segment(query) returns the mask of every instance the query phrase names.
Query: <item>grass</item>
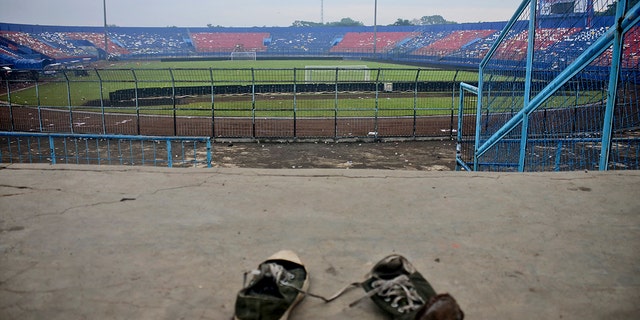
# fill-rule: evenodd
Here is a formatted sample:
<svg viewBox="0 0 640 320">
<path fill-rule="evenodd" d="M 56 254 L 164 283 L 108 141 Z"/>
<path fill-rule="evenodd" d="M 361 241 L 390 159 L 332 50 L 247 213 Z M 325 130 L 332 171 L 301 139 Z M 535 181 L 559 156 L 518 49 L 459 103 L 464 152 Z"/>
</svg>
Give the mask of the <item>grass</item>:
<svg viewBox="0 0 640 320">
<path fill-rule="evenodd" d="M 333 117 L 336 112 L 341 116 L 372 116 L 376 115 L 385 117 L 402 116 L 413 116 L 415 111 L 416 116 L 437 115 L 449 115 L 451 111 L 451 97 L 439 96 L 423 97 L 415 99 L 406 97 L 389 99 L 385 98 L 378 99 L 378 105 L 373 97 L 357 98 L 339 98 L 337 106 L 334 99 L 302 99 L 296 100 L 295 107 L 293 99 L 259 99 L 253 104 L 250 97 L 241 101 L 214 102 L 216 115 L 224 116 L 239 116 L 250 117 L 254 115 L 261 117 L 291 117 L 295 115 L 301 117 Z M 114 113 L 133 114 L 137 113 L 149 115 L 156 114 L 173 114 L 174 106 L 164 105 L 133 107 L 107 107 L 103 110 L 108 113 Z M 203 101 L 175 105 L 177 116 L 212 116 L 212 103 Z M 102 107 L 74 107 L 74 111 L 83 111 L 102 112 Z"/>
</svg>

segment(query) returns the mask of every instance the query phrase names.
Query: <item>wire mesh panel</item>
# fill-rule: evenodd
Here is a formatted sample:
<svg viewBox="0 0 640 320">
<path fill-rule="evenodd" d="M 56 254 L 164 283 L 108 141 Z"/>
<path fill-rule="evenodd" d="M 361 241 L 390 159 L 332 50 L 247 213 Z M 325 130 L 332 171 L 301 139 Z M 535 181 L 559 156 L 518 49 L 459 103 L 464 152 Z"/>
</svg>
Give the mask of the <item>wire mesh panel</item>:
<svg viewBox="0 0 640 320">
<path fill-rule="evenodd" d="M 171 69 L 173 80 L 175 84 L 175 134 L 182 136 L 204 136 L 211 135 L 213 131 L 211 118 L 213 114 L 213 99 L 212 82 L 213 76 L 211 70 L 205 69 Z"/>
<path fill-rule="evenodd" d="M 474 162 L 474 150 L 476 119 L 475 113 L 478 97 L 478 88 L 463 82 L 460 86 L 459 103 L 455 121 L 457 121 L 456 128 L 456 170 L 463 169 L 469 171 Z"/>
<path fill-rule="evenodd" d="M 7 104 L 2 106 L 3 113 L 11 117 L 1 120 L 2 127 L 9 130 L 28 131 L 49 131 L 68 130 L 72 129 L 70 117 L 68 113 L 70 106 L 69 87 L 63 72 L 55 71 L 49 71 L 41 73 L 33 71 L 15 72 L 3 82 L 6 86 L 6 98 Z M 54 84 L 55 90 L 49 84 Z"/>
<path fill-rule="evenodd" d="M 378 114 L 377 105 L 377 99 L 378 89 L 375 82 L 370 81 L 370 74 L 365 74 L 360 70 L 343 69 L 338 71 L 336 79 L 336 113 L 337 121 L 336 138 L 350 138 L 366 136 L 370 132 L 376 132 L 375 122 L 375 118 Z M 364 88 L 369 85 L 372 88 Z M 377 79 L 377 71 L 375 74 Z"/>
<path fill-rule="evenodd" d="M 255 111 L 254 115 L 255 123 L 255 138 L 285 138 L 294 136 L 294 90 L 293 75 L 290 69 L 277 69 L 267 70 L 261 69 L 253 71 L 256 82 L 254 93 Z"/>
<path fill-rule="evenodd" d="M 137 86 L 131 90 L 121 93 L 127 95 L 119 99 L 126 99 L 134 102 L 137 116 L 136 121 L 139 121 L 139 134 L 146 135 L 177 135 L 176 123 L 174 120 L 177 115 L 177 86 L 173 78 L 173 74 L 172 70 L 164 69 L 139 69 L 133 71 L 136 81 Z M 117 94 L 121 92 L 114 92 Z"/>
<path fill-rule="evenodd" d="M 636 38 L 639 4 L 626 8 L 628 15 L 622 14 L 615 20 L 611 15 L 618 7 L 618 1 L 577 2 L 570 13 L 557 13 L 548 1 L 523 1 L 485 60 L 481 64 L 480 87 L 481 101 L 477 110 L 477 170 L 507 170 L 534 171 L 598 169 L 607 168 L 637 168 L 637 160 L 630 158 L 637 150 L 638 107 L 637 102 L 637 44 Z M 616 32 L 626 38 L 621 49 L 621 59 L 615 56 L 617 48 L 615 44 Z M 613 123 L 613 131 L 607 126 L 608 122 Z M 606 157 L 611 149 L 611 158 Z M 619 67 L 620 77 L 616 78 Z"/>
<path fill-rule="evenodd" d="M 606 104 L 608 72 L 594 69 L 581 72 L 561 87 L 536 110 L 528 116 L 529 124 L 527 146 L 525 156 L 525 171 L 576 170 L 597 170 L 601 144 L 597 138 L 601 138 Z"/>
<path fill-rule="evenodd" d="M 337 84 L 336 79 L 338 75 L 336 68 L 324 68 L 320 69 L 308 67 L 304 69 L 294 69 L 295 81 L 295 99 L 294 103 L 296 112 L 295 131 L 296 138 L 304 139 L 327 138 L 335 138 L 337 134 Z"/>
<path fill-rule="evenodd" d="M 414 119 L 418 116 L 417 109 L 417 103 L 420 96 L 418 90 L 418 82 L 414 80 L 418 78 L 421 70 L 393 69 L 382 69 L 377 75 L 377 90 L 378 96 L 376 108 L 377 112 L 377 116 L 375 126 L 375 132 L 378 137 L 411 137 L 415 136 L 415 123 Z M 400 82 L 396 79 L 406 79 L 406 82 Z"/>
<path fill-rule="evenodd" d="M 90 70 L 85 76 L 75 77 L 74 83 L 77 87 L 86 86 L 90 91 L 84 94 L 93 96 L 97 93 L 99 99 L 89 98 L 83 98 L 87 100 L 92 100 L 88 103 L 82 103 L 74 104 L 74 112 L 78 129 L 73 132 L 84 133 L 127 134 L 140 134 L 140 130 L 138 118 L 140 114 L 140 100 L 136 99 L 136 95 L 139 84 L 137 76 L 133 70 Z M 119 93 L 129 93 L 128 95 L 111 94 L 114 92 Z"/>
<path fill-rule="evenodd" d="M 221 138 L 242 138 L 253 137 L 255 133 L 254 119 L 255 97 L 254 85 L 255 76 L 252 69 L 213 69 L 214 97 L 214 137 Z"/>
<path fill-rule="evenodd" d="M 120 165 L 143 165 L 177 167 L 211 167 L 211 142 L 209 137 L 154 137 L 115 135 L 65 134 L 20 133 L 0 132 L 0 163 L 34 163 L 67 164 Z"/>
</svg>

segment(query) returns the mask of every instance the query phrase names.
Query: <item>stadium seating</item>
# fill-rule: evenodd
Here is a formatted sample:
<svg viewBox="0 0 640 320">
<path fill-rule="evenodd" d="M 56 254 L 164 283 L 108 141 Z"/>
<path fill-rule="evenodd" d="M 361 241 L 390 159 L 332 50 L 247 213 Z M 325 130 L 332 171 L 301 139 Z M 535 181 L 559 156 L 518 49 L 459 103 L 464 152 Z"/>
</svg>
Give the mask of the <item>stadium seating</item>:
<svg viewBox="0 0 640 320">
<path fill-rule="evenodd" d="M 462 30 L 460 31 L 455 31 L 444 37 L 438 40 L 415 51 L 414 54 L 442 57 L 454 52 L 460 50 L 465 46 L 478 41 L 496 32 L 496 30 Z"/>
<path fill-rule="evenodd" d="M 269 54 L 284 55 L 303 55 L 307 54 L 314 55 L 322 55 L 328 53 L 334 40 L 343 36 L 341 28 L 279 28 L 274 30 L 270 34 L 270 40 L 267 46 L 267 51 Z"/>
<path fill-rule="evenodd" d="M 509 38 L 505 41 L 500 50 L 496 53 L 496 57 L 506 60 L 522 61 L 525 57 L 527 52 L 528 38 L 528 31 L 525 30 Z M 535 50 L 539 53 L 550 50 L 548 49 L 561 41 L 569 38 L 581 29 L 577 28 L 558 28 L 550 29 L 546 28 L 536 30 L 536 37 Z"/>
<path fill-rule="evenodd" d="M 118 27 L 108 30 L 107 42 L 109 55 L 118 55 L 123 59 L 153 58 L 158 57 L 225 56 L 234 51 L 252 51 L 264 56 L 324 56 L 365 57 L 373 53 L 374 35 L 371 27 L 311 27 L 193 28 L 189 29 L 172 27 L 157 28 Z M 505 23 L 490 22 L 482 23 L 403 27 L 379 26 L 376 35 L 376 52 L 379 58 L 416 63 L 434 63 L 456 65 L 476 66 L 496 40 Z M 90 27 L 20 25 L 0 23 L 0 54 L 9 59 L 53 59 L 58 62 L 84 58 L 96 58 L 104 52 L 105 41 L 104 28 Z M 567 27 L 552 27 L 549 22 L 542 28 L 537 29 L 534 62 L 539 68 L 561 68 L 572 61 L 605 32 L 609 24 L 604 22 L 594 26 L 583 26 L 585 22 Z M 521 22 L 519 27 L 509 34 L 494 55 L 498 59 L 520 65 L 525 59 L 528 40 L 526 22 Z M 624 42 L 625 66 L 637 66 L 640 58 L 640 27 L 636 26 L 627 35 Z M 606 65 L 611 58 L 611 50 L 600 57 L 596 64 Z"/>
<path fill-rule="evenodd" d="M 445 56 L 438 59 L 441 61 L 458 65 L 463 65 L 472 63 L 479 64 L 485 56 L 493 44 L 500 35 L 500 31 L 496 31 L 487 37 L 474 39 L 460 47 L 459 49 L 449 53 Z"/>
<path fill-rule="evenodd" d="M 333 47 L 331 48 L 330 52 L 335 53 L 374 53 L 374 32 L 349 32 L 344 35 L 343 40 Z M 411 36 L 412 32 L 377 32 L 376 51 L 380 53 L 388 52 L 395 47 L 397 43 Z"/>
<path fill-rule="evenodd" d="M 22 32 L 0 32 L 0 36 L 6 39 L 10 40 L 15 43 L 13 52 L 17 52 L 21 51 L 25 54 L 41 54 L 48 57 L 55 58 L 64 58 L 70 55 L 64 51 L 47 44 L 39 40 L 34 36 L 30 34 Z M 28 50 L 24 50 L 24 48 L 28 48 Z M 17 47 L 22 46 L 23 48 Z"/>
<path fill-rule="evenodd" d="M 88 41 L 93 44 L 97 48 L 104 49 L 105 45 L 105 38 L 104 33 L 90 32 L 69 32 L 65 34 L 67 38 L 74 40 L 84 40 Z M 113 40 L 108 37 L 107 42 L 108 53 L 118 55 L 125 55 L 130 53 L 130 51 L 120 45 L 116 44 Z"/>
<path fill-rule="evenodd" d="M 624 53 L 625 61 L 622 67 L 630 68 L 634 68 L 638 69 L 640 66 L 640 26 L 634 26 L 629 32 L 624 42 Z"/>
<path fill-rule="evenodd" d="M 255 33 L 251 32 L 235 33 L 213 32 L 208 33 L 204 32 L 199 32 L 195 33 L 191 33 L 191 38 L 197 52 L 205 53 L 208 52 L 231 52 L 239 50 L 248 51 L 262 52 L 266 51 L 266 47 L 264 44 L 264 39 L 269 37 L 269 33 Z"/>
<path fill-rule="evenodd" d="M 119 29 L 109 33 L 112 40 L 128 50 L 131 55 L 140 56 L 151 56 L 186 55 L 193 52 L 193 47 L 189 38 L 189 34 L 186 30 L 174 28 L 160 29 L 156 28 L 151 30 L 121 30 Z"/>
<path fill-rule="evenodd" d="M 395 51 L 399 53 L 409 53 L 426 46 L 432 43 L 449 35 L 453 31 L 434 31 L 424 29 L 417 31 L 412 34 L 412 36 L 405 41 L 400 43 L 396 46 Z"/>
</svg>

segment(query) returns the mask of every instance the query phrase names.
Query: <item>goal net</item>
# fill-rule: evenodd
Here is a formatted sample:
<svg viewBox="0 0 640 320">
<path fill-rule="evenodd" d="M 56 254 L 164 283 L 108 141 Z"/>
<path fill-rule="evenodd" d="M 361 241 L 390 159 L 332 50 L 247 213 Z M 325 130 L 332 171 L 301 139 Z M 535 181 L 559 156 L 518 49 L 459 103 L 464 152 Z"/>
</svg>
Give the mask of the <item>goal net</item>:
<svg viewBox="0 0 640 320">
<path fill-rule="evenodd" d="M 231 60 L 256 60 L 256 52 L 247 51 L 245 52 L 231 52 L 230 59 Z"/>
<path fill-rule="evenodd" d="M 305 83 L 324 83 L 347 82 L 370 82 L 370 69 L 365 65 L 349 65 L 345 66 L 305 66 Z"/>
</svg>

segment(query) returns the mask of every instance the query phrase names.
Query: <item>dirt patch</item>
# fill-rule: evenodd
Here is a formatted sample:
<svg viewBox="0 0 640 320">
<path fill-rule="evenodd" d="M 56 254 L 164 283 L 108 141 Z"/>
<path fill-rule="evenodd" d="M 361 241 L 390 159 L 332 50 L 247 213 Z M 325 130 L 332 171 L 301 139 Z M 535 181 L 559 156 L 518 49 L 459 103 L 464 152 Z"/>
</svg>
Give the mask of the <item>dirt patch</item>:
<svg viewBox="0 0 640 320">
<path fill-rule="evenodd" d="M 455 169 L 455 142 L 448 140 L 438 140 L 436 141 L 398 141 L 376 142 L 340 142 L 290 143 L 284 142 L 254 143 L 217 143 L 213 149 L 213 166 L 218 167 L 307 169 L 312 168 L 377 169 L 435 171 L 447 171 Z"/>
</svg>

